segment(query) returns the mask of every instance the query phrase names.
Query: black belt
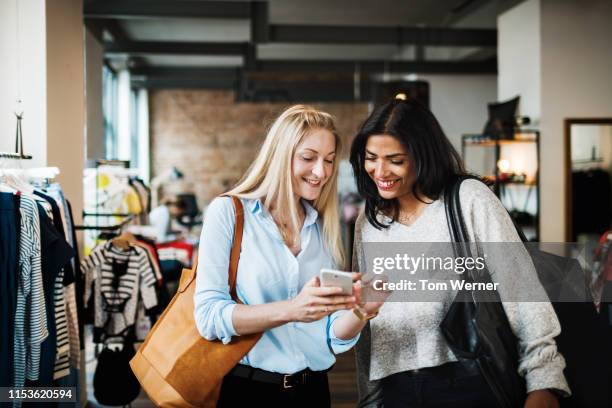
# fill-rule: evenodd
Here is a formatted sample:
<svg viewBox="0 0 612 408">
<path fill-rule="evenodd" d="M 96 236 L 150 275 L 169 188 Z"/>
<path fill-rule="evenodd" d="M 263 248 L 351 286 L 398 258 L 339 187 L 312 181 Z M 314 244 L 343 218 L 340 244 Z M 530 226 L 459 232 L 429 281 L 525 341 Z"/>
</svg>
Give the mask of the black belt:
<svg viewBox="0 0 612 408">
<path fill-rule="evenodd" d="M 227 374 L 234 376 L 244 378 L 255 381 L 269 383 L 279 385 L 284 389 L 288 389 L 308 384 L 309 383 L 318 382 L 326 378 L 327 374 L 327 370 L 323 371 L 314 371 L 307 369 L 301 371 L 293 374 L 282 374 L 238 364 Z"/>
<path fill-rule="evenodd" d="M 480 370 L 475 360 L 461 360 L 454 362 L 446 363 L 440 366 L 430 367 L 406 371 L 399 373 L 400 374 L 407 377 L 430 377 L 453 378 L 459 378 L 467 376 L 478 375 L 480 374 Z"/>
</svg>

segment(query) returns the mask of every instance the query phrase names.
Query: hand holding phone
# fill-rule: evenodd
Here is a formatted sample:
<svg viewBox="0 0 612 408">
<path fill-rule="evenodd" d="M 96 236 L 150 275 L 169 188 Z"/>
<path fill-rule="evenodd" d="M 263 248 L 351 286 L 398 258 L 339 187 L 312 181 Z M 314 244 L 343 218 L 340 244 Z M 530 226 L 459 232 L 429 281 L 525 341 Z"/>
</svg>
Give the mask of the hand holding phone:
<svg viewBox="0 0 612 408">
<path fill-rule="evenodd" d="M 320 272 L 320 282 L 321 286 L 326 287 L 340 287 L 342 290 L 341 294 L 346 295 L 353 295 L 353 275 L 351 272 L 347 272 L 336 270 L 323 268 Z"/>
</svg>

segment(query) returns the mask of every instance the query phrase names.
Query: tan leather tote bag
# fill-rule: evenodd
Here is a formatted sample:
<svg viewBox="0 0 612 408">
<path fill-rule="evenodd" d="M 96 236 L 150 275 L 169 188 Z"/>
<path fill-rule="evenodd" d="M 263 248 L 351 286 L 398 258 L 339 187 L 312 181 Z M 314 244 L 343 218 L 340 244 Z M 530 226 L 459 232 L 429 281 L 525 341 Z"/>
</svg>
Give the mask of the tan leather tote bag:
<svg viewBox="0 0 612 408">
<path fill-rule="evenodd" d="M 154 326 L 130 363 L 132 370 L 150 399 L 159 407 L 215 407 L 217 402 L 223 377 L 246 355 L 261 337 L 261 333 L 234 337 L 230 343 L 225 345 L 218 341 L 208 341 L 199 334 L 194 319 L 194 305 L 193 301 L 197 264 L 195 270 L 183 269 L 177 293 Z M 243 229 L 244 217 L 242 203 L 235 197 L 231 197 L 236 211 L 236 217 L 229 269 L 229 284 L 231 296 L 236 302 L 240 303 L 236 293 L 236 281 Z M 198 273 L 207 273 L 202 270 Z"/>
</svg>

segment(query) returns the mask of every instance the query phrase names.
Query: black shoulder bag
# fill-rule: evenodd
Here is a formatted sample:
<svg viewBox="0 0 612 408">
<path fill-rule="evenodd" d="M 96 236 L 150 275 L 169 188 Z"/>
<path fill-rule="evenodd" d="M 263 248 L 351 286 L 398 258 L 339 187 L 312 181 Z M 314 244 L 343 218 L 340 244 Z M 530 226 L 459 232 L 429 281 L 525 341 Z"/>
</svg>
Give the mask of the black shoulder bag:
<svg viewBox="0 0 612 408">
<path fill-rule="evenodd" d="M 498 293 L 494 291 L 474 291 L 461 289 L 440 325 L 442 332 L 450 348 L 460 360 L 476 364 L 502 407 L 509 408 L 523 407 L 526 396 L 526 386 L 524 380 L 518 373 L 518 341 L 510 326 Z M 471 257 L 469 238 L 461 210 L 459 195 L 460 185 L 465 178 L 461 178 L 444 193 L 447 220 L 454 245 L 455 256 Z M 472 269 L 462 275 L 466 281 L 476 282 L 492 282 L 487 270 L 479 271 L 477 276 Z"/>
</svg>

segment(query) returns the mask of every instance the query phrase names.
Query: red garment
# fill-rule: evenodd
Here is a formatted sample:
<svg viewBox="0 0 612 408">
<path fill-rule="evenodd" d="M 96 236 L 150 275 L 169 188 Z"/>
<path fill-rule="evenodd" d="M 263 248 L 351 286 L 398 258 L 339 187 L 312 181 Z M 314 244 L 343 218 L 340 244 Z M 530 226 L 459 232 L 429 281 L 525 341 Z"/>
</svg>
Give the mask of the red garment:
<svg viewBox="0 0 612 408">
<path fill-rule="evenodd" d="M 159 255 L 160 261 L 170 260 L 174 260 L 178 261 L 187 266 L 191 266 L 193 262 L 193 258 L 194 250 L 193 245 L 187 242 L 183 241 L 176 241 L 167 243 L 159 244 L 155 244 Z"/>
</svg>

